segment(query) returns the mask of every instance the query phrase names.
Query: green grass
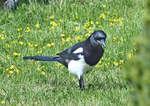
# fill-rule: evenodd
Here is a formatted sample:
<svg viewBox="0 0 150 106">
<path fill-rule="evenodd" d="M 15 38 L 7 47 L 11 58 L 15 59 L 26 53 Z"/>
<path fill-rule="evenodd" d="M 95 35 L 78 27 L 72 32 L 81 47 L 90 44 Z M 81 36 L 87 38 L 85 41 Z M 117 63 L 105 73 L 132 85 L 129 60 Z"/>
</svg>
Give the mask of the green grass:
<svg viewBox="0 0 150 106">
<path fill-rule="evenodd" d="M 81 105 L 95 105 L 108 106 L 112 105 L 117 106 L 128 106 L 128 101 L 130 87 L 122 77 L 121 70 L 121 66 L 133 55 L 136 50 L 134 47 L 134 42 L 133 38 L 139 35 L 142 31 L 142 16 L 144 10 L 142 1 L 138 0 L 100 0 L 101 1 L 91 0 L 85 2 L 81 1 L 65 0 L 59 3 L 51 1 L 49 5 L 34 3 L 36 4 L 20 4 L 16 11 L 6 11 L 0 10 L 0 103 L 4 105 L 74 105 L 72 106 Z M 85 75 L 85 91 L 81 91 L 78 87 L 78 79 L 68 72 L 68 71 L 65 67 L 54 62 L 46 62 L 24 61 L 22 57 L 25 56 L 35 55 L 50 56 L 55 56 L 55 54 L 73 45 L 78 42 L 86 39 L 94 30 L 104 30 L 107 34 L 107 39 L 105 53 L 98 65 Z"/>
</svg>

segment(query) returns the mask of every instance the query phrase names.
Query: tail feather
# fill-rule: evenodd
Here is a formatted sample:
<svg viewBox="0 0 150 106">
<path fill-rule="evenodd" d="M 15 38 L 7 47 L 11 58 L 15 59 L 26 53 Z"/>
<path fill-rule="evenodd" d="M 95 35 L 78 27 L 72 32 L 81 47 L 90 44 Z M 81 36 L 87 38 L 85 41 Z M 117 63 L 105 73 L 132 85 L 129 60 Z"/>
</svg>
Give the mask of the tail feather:
<svg viewBox="0 0 150 106">
<path fill-rule="evenodd" d="M 23 59 L 29 59 L 37 61 L 59 61 L 60 59 L 60 57 L 54 57 L 40 56 L 26 56 L 28 57 L 23 57 Z"/>
</svg>

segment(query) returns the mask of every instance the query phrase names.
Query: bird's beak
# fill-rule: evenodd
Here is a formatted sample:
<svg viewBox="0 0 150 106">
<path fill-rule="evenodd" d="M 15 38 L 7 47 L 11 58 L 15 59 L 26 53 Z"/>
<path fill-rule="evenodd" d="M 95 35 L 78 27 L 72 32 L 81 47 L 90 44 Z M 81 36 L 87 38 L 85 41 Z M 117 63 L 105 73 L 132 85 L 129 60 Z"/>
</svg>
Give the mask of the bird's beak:
<svg viewBox="0 0 150 106">
<path fill-rule="evenodd" d="M 105 48 L 106 48 L 105 42 L 103 38 L 102 40 L 98 41 L 99 44 Z"/>
</svg>

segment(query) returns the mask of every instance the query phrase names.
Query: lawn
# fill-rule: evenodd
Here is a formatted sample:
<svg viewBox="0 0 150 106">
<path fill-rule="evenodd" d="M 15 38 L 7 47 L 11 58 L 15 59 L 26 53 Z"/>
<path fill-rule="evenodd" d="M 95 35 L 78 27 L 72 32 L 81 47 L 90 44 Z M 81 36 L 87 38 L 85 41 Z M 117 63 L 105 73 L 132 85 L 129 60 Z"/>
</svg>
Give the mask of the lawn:
<svg viewBox="0 0 150 106">
<path fill-rule="evenodd" d="M 136 50 L 135 46 L 134 38 L 142 33 L 142 20 L 144 12 L 144 4 L 142 0 L 75 0 L 58 0 L 59 2 L 51 0 L 49 4 L 33 3 L 28 4 L 26 3 L 21 3 L 15 11 L 8 11 L 0 10 L 0 104 L 3 105 L 65 105 L 69 105 L 77 106 L 75 105 L 120 106 L 127 106 L 128 104 L 130 92 L 131 88 L 123 77 L 121 70 L 123 65 L 133 56 Z M 78 79 L 70 73 L 65 67 L 58 63 L 54 62 L 47 62 L 27 61 L 23 60 L 23 56 L 31 56 L 35 55 L 48 56 L 56 56 L 56 54 L 67 48 L 72 46 L 78 42 L 85 40 L 94 30 L 103 30 L 106 32 L 107 36 L 106 46 L 104 55 L 99 64 L 92 68 L 90 72 L 84 75 L 86 91 L 81 91 L 78 87 Z"/>
</svg>

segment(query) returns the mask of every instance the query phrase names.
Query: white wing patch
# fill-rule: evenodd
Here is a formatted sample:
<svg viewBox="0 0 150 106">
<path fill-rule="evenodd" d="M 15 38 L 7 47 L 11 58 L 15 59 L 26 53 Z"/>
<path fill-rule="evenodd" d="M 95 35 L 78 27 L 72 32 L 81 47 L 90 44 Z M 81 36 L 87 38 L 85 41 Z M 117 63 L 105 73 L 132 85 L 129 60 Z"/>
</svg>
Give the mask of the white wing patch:
<svg viewBox="0 0 150 106">
<path fill-rule="evenodd" d="M 73 53 L 82 53 L 83 52 L 83 48 L 79 47 L 81 48 L 76 49 Z"/>
</svg>

